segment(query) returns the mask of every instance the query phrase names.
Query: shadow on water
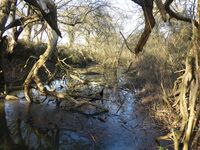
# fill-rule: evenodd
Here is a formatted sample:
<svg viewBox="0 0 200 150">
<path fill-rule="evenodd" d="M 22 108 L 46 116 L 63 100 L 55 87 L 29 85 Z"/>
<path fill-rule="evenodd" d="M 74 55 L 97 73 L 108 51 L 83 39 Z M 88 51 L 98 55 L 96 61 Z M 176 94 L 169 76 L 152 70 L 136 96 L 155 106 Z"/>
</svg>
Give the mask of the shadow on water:
<svg viewBox="0 0 200 150">
<path fill-rule="evenodd" d="M 109 113 L 106 113 L 96 116 L 89 117 L 85 115 L 75 112 L 66 111 L 59 109 L 54 104 L 35 104 L 29 105 L 23 98 L 18 101 L 6 101 L 0 105 L 0 130 L 1 134 L 0 139 L 0 149 L 5 149 L 6 145 L 10 149 L 43 149 L 76 150 L 80 149 L 83 150 L 98 149 L 113 150 L 156 149 L 155 137 L 157 137 L 159 133 L 152 122 L 147 116 L 144 111 L 137 107 L 135 96 L 132 86 L 126 78 L 115 72 L 113 73 L 110 72 L 102 77 L 102 75 L 91 75 L 86 77 L 91 78 L 105 78 L 113 85 L 104 88 L 103 93 L 103 101 L 96 102 L 109 109 Z M 62 82 L 57 81 L 53 83 L 57 86 Z M 18 97 L 23 97 L 22 92 L 18 92 Z"/>
</svg>

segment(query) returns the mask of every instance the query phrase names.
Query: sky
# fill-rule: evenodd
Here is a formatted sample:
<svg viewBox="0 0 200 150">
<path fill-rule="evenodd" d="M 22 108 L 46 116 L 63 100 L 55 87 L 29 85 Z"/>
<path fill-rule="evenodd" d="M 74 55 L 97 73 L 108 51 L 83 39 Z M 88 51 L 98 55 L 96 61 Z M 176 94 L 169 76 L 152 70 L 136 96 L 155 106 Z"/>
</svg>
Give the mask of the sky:
<svg viewBox="0 0 200 150">
<path fill-rule="evenodd" d="M 138 28 L 138 24 L 141 24 L 142 20 L 143 19 L 140 19 L 143 13 L 140 12 L 142 11 L 140 7 L 132 1 L 130 0 L 108 0 L 108 3 L 111 4 L 111 7 L 108 8 L 108 10 L 112 16 L 113 17 L 113 21 L 120 25 L 122 27 L 120 30 L 123 34 L 126 37 L 130 35 L 134 30 Z M 60 44 L 61 43 L 66 43 L 66 37 L 59 39 Z"/>
<path fill-rule="evenodd" d="M 123 28 L 119 30 L 122 32 L 123 32 L 124 35 L 127 36 L 134 30 L 136 29 L 139 23 L 141 23 L 141 20 L 137 19 L 141 16 L 141 9 L 135 3 L 130 0 L 108 0 L 108 4 L 109 2 L 111 5 L 111 6 L 110 10 L 109 10 L 113 17 L 113 20 L 119 24 Z M 62 44 L 62 40 L 63 41 L 67 39 L 59 39 L 59 40 Z M 7 34 L 10 34 L 8 30 Z"/>
<path fill-rule="evenodd" d="M 132 1 L 130 0 L 109 0 L 111 4 L 111 6 L 112 6 L 116 7 L 119 12 L 116 12 L 116 17 L 115 15 L 116 19 L 118 14 L 119 15 L 121 12 L 125 14 L 126 16 L 126 20 L 124 17 L 123 20 L 119 20 L 122 21 L 122 25 L 124 29 L 123 30 L 124 34 L 127 35 L 131 33 L 131 32 L 137 28 L 138 24 L 141 24 L 142 19 L 138 19 L 140 18 L 142 13 L 140 12 L 142 11 L 140 7 Z"/>
</svg>

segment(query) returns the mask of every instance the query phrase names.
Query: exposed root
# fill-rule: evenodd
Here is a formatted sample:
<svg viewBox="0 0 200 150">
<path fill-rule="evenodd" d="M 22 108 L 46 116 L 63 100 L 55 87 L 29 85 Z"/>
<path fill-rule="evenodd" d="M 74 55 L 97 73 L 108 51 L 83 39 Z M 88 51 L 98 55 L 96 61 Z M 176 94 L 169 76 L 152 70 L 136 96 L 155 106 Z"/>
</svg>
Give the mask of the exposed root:
<svg viewBox="0 0 200 150">
<path fill-rule="evenodd" d="M 180 112 L 181 119 L 182 119 L 180 124 L 178 128 L 174 129 L 172 129 L 172 135 L 174 143 L 174 149 L 177 150 L 179 149 L 180 144 L 183 144 L 183 148 L 184 150 L 188 150 L 190 147 L 191 138 L 194 132 L 194 129 L 196 125 L 197 119 L 199 118 L 199 114 L 198 112 L 200 104 L 199 103 L 200 94 L 199 91 L 200 87 L 199 86 L 199 49 L 198 45 L 199 45 L 196 33 L 197 34 L 199 32 L 195 31 L 193 31 L 193 41 L 190 49 L 189 50 L 188 54 L 186 59 L 185 70 L 184 74 L 180 77 L 179 77 L 175 83 L 173 91 L 174 93 L 174 97 L 173 97 L 175 100 L 173 106 L 174 108 L 176 105 L 176 112 Z M 169 101 L 165 100 L 169 107 L 170 107 L 168 102 Z M 197 28 L 194 25 L 194 30 Z M 197 132 L 196 131 L 198 137 L 198 130 Z M 166 95 L 165 92 L 164 90 L 164 94 Z M 179 107 L 177 107 L 178 105 L 179 103 Z"/>
<path fill-rule="evenodd" d="M 173 134 L 171 133 L 166 134 L 168 135 L 161 136 L 156 139 L 158 140 L 171 140 L 173 136 Z"/>
<path fill-rule="evenodd" d="M 192 149 L 199 149 L 200 147 L 200 120 L 197 127 L 197 129 L 196 133 L 192 142 L 192 146 L 191 144 Z"/>
<path fill-rule="evenodd" d="M 66 106 L 73 110 L 77 110 L 78 112 L 78 108 L 83 106 L 84 105 L 90 105 L 102 111 L 92 114 L 85 114 L 88 115 L 93 115 L 105 112 L 109 112 L 107 111 L 109 110 L 95 103 L 93 103 L 90 101 L 82 99 L 83 100 L 77 100 L 75 99 L 71 96 L 66 93 L 59 93 L 54 90 L 48 90 L 45 88 L 38 75 L 40 68 L 45 67 L 46 70 L 48 75 L 51 76 L 51 74 L 49 70 L 44 65 L 47 60 L 55 48 L 57 42 L 57 38 L 58 38 L 57 34 L 52 30 L 52 37 L 50 37 L 47 49 L 46 50 L 39 58 L 32 68 L 24 83 L 24 89 L 25 99 L 26 97 L 27 101 L 32 102 L 31 96 L 30 96 L 29 92 L 31 83 L 34 81 L 36 84 L 37 88 L 43 96 L 44 95 L 49 95 L 54 97 L 58 99 L 59 102 L 60 100 L 59 105 L 63 100 L 72 104 L 70 107 L 68 105 L 64 106 L 64 110 Z M 81 83 L 82 84 L 89 84 L 88 81 L 83 80 L 81 79 L 77 76 L 70 74 L 70 77 L 75 80 Z M 99 84 L 94 82 L 93 82 L 90 84 Z M 43 101 L 43 102 L 48 99 L 46 97 Z"/>
<path fill-rule="evenodd" d="M 40 56 L 38 60 L 34 65 L 28 75 L 24 83 L 24 91 L 25 97 L 27 101 L 31 102 L 31 99 L 29 91 L 30 85 L 33 80 L 34 80 L 36 84 L 40 91 L 41 92 L 44 94 L 45 93 L 44 90 L 45 89 L 38 76 L 38 72 L 41 68 L 42 67 L 43 67 L 45 63 L 50 56 L 53 51 L 56 47 L 57 42 L 58 38 L 58 36 L 55 31 L 51 29 L 51 34 L 49 38 L 49 42 L 47 48 L 43 54 L 41 55 Z"/>
</svg>

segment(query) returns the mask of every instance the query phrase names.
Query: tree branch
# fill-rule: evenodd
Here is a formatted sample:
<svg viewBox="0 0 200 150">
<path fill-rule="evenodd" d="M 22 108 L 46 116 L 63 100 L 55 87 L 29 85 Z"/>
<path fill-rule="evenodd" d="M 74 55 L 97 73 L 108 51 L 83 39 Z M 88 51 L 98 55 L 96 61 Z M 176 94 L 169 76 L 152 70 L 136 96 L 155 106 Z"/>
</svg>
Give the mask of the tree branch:
<svg viewBox="0 0 200 150">
<path fill-rule="evenodd" d="M 24 26 L 24 27 L 29 24 L 40 20 L 39 19 L 37 16 L 33 16 L 31 17 L 22 17 L 18 19 L 15 20 L 9 24 L 4 28 L 4 32 L 9 29 L 13 28 L 14 27 L 20 26 Z"/>
<path fill-rule="evenodd" d="M 135 52 L 130 48 L 126 39 L 121 31 L 120 32 L 120 33 L 123 39 L 125 44 L 128 49 L 129 50 L 133 53 L 135 54 Z"/>
<path fill-rule="evenodd" d="M 145 27 L 143 32 L 135 48 L 135 54 L 137 54 L 142 51 L 142 50 L 148 39 L 152 30 L 155 25 L 155 19 L 153 15 L 153 0 L 131 0 L 134 2 L 140 6 L 141 6 L 144 14 L 145 20 Z M 191 23 L 194 22 L 195 26 L 198 27 L 198 22 L 196 20 L 192 20 L 192 19 L 181 15 L 173 11 L 170 7 L 171 3 L 172 5 L 173 0 L 166 0 L 163 7 L 157 6 L 160 7 L 159 9 L 166 9 L 162 12 L 161 13 L 163 17 L 164 22 L 166 18 L 165 17 L 166 14 L 163 13 L 167 13 L 171 16 L 170 17 L 176 18 L 175 19 Z M 158 5 L 163 5 L 159 0 L 157 0 L 156 3 Z"/>
<path fill-rule="evenodd" d="M 153 14 L 153 0 L 144 1 L 140 0 L 141 1 L 137 0 L 131 0 L 138 4 L 142 7 L 145 19 L 145 27 L 143 32 L 136 46 L 135 50 L 135 54 L 137 54 L 142 51 L 142 50 L 148 39 L 152 30 L 155 25 L 155 20 Z"/>
<path fill-rule="evenodd" d="M 60 30 L 58 29 L 57 20 L 57 9 L 55 5 L 55 4 L 52 3 L 51 0 L 47 1 L 44 2 L 46 3 L 44 3 L 48 10 L 44 10 L 40 5 L 37 0 L 23 0 L 26 2 L 32 6 L 33 6 L 40 11 L 42 15 L 47 22 L 53 30 L 55 30 L 56 33 L 61 37 L 62 37 Z M 46 12 L 47 11 L 49 12 Z"/>
<path fill-rule="evenodd" d="M 183 16 L 173 11 L 170 7 L 171 3 L 172 5 L 173 0 L 166 0 L 166 2 L 164 4 L 166 12 L 171 16 L 169 17 L 172 17 L 178 20 L 184 21 L 185 22 L 192 23 L 192 21 L 194 21 L 195 26 L 198 27 L 198 22 L 195 20 L 192 20 L 191 18 Z"/>
</svg>

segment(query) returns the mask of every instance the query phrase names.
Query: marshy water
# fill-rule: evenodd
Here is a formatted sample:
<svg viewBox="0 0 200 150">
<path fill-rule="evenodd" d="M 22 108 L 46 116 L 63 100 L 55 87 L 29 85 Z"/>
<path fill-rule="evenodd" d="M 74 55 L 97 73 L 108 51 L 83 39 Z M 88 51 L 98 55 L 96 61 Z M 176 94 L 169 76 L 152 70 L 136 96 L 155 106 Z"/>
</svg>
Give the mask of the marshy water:
<svg viewBox="0 0 200 150">
<path fill-rule="evenodd" d="M 128 78 L 124 75 L 115 71 L 108 71 L 107 73 L 101 74 L 97 74 L 93 73 L 83 76 L 84 79 L 93 80 L 103 80 L 109 84 L 109 86 L 104 86 L 102 90 L 102 85 L 98 85 L 84 89 L 82 92 L 89 93 L 93 91 L 101 91 L 100 96 L 102 96 L 102 100 L 95 100 L 94 102 L 103 107 L 107 108 L 109 112 L 96 115 L 88 115 L 75 111 L 69 111 L 58 108 L 53 99 L 50 103 L 45 102 L 41 104 L 28 104 L 24 98 L 23 91 L 17 91 L 13 92 L 20 98 L 16 101 L 0 101 L 0 149 L 17 149 L 21 150 L 24 149 L 73 150 L 91 150 L 95 149 L 108 150 L 124 150 L 155 149 L 158 147 L 154 139 L 161 134 L 147 114 L 144 109 L 137 105 L 138 101 L 135 96 L 134 87 Z M 61 83 L 69 84 L 61 80 L 57 80 L 51 83 L 58 91 L 65 91 L 59 87 Z M 88 114 L 92 113 L 97 110 L 89 106 L 82 109 Z"/>
</svg>

